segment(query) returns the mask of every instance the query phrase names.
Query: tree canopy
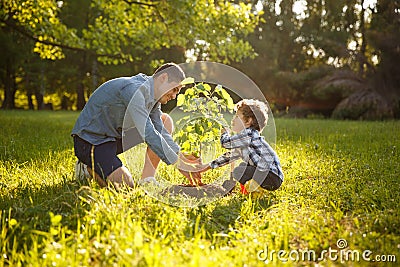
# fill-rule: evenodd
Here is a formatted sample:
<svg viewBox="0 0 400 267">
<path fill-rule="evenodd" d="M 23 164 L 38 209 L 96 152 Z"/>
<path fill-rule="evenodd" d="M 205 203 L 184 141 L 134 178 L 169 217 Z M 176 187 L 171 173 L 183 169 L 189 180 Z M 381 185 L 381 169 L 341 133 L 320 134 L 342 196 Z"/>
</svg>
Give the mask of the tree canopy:
<svg viewBox="0 0 400 267">
<path fill-rule="evenodd" d="M 350 101 L 354 105 L 366 105 L 370 108 L 381 110 L 375 103 L 385 103 L 385 110 L 391 110 L 389 117 L 400 117 L 400 82 L 396 77 L 400 77 L 399 68 L 394 67 L 400 56 L 399 44 L 400 26 L 400 1 L 382 0 L 371 1 L 367 0 L 340 0 L 336 1 L 302 0 L 285 1 L 276 0 L 272 1 L 254 1 L 252 6 L 263 9 L 258 29 L 247 37 L 258 55 L 255 59 L 245 59 L 243 63 L 234 64 L 261 85 L 267 98 L 284 112 L 288 109 L 308 109 L 329 116 L 340 102 L 353 94 L 364 95 L 360 90 L 372 90 L 377 92 L 375 100 L 368 96 L 368 103 L 357 103 Z M 352 96 L 351 99 L 364 99 Z M 381 102 L 381 96 L 386 100 Z M 380 118 L 379 113 L 375 118 Z"/>
<path fill-rule="evenodd" d="M 361 104 L 373 107 L 374 102 L 385 103 L 388 116 L 400 117 L 400 74 L 397 65 L 400 55 L 399 49 L 400 23 L 400 0 L 339 0 L 335 1 L 305 0 L 256 0 L 236 1 L 198 0 L 194 1 L 176 0 L 91 0 L 69 1 L 33 0 L 3 0 L 0 4 L 0 37 L 3 54 L 0 64 L 0 98 L 3 108 L 14 108 L 16 95 L 26 95 L 31 109 L 35 98 L 38 107 L 46 102 L 45 95 L 56 94 L 67 102 L 75 102 L 76 108 L 82 109 L 89 94 L 104 80 L 120 75 L 131 75 L 138 72 L 150 72 L 164 61 L 210 60 L 230 64 L 246 73 L 257 83 L 268 99 L 277 110 L 287 110 L 302 106 L 325 115 L 345 113 L 333 109 L 351 105 L 355 99 Z M 375 91 L 367 94 L 361 90 Z M 341 104 L 347 98 L 354 99 Z M 363 99 L 369 99 L 367 104 L 363 103 Z"/>
<path fill-rule="evenodd" d="M 4 0 L 0 15 L 2 19 L 3 27 L 8 27 L 35 41 L 35 46 L 33 50 L 45 59 L 63 59 L 65 49 L 88 52 L 96 55 L 101 62 L 117 64 L 135 60 L 142 54 L 149 54 L 164 47 L 168 48 L 174 46 L 187 50 L 196 49 L 200 46 L 207 50 L 207 59 L 226 62 L 237 61 L 253 54 L 253 49 L 243 38 L 254 29 L 258 21 L 257 13 L 251 12 L 251 6 L 242 3 L 238 4 L 233 4 L 228 1 L 211 1 L 207 0 L 187 1 L 183 0 L 163 1 L 99 0 L 87 1 L 18 0 Z"/>
<path fill-rule="evenodd" d="M 195 1 L 175 0 L 171 1 L 159 0 L 152 1 L 108 0 L 56 1 L 50 0 L 5 0 L 1 2 L 0 16 L 1 34 L 10 41 L 4 44 L 4 49 L 11 58 L 8 62 L 4 57 L 4 73 L 2 77 L 5 95 L 2 108 L 12 108 L 16 87 L 22 88 L 24 86 L 11 83 L 18 76 L 27 76 L 26 63 L 15 60 L 22 49 L 15 46 L 15 39 L 25 43 L 24 53 L 34 52 L 43 60 L 52 61 L 67 58 L 66 63 L 71 67 L 63 68 L 66 73 L 75 73 L 81 82 L 76 81 L 78 108 L 82 108 L 85 101 L 86 76 L 96 77 L 97 62 L 107 65 L 117 65 L 147 61 L 144 65 L 157 65 L 167 53 L 189 53 L 192 58 L 220 61 L 226 63 L 254 56 L 254 50 L 245 38 L 254 29 L 258 22 L 258 13 L 251 10 L 251 6 L 243 3 L 236 4 L 226 1 L 199 0 Z M 47 61 L 41 69 L 42 73 L 52 70 Z M 153 56 L 159 51 L 164 51 L 164 55 Z M 18 69 L 23 69 L 22 73 L 16 74 Z M 40 95 L 36 87 L 36 99 Z M 43 88 L 44 79 L 40 82 Z M 32 91 L 25 87 L 26 92 Z"/>
</svg>

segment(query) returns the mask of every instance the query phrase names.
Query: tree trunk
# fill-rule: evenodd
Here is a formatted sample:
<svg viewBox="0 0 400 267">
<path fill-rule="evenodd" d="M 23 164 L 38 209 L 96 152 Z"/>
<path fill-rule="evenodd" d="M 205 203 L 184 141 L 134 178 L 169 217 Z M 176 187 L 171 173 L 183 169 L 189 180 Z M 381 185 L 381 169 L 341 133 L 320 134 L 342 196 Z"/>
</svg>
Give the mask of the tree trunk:
<svg viewBox="0 0 400 267">
<path fill-rule="evenodd" d="M 42 110 L 44 105 L 44 97 L 42 93 L 40 91 L 36 90 L 35 91 L 35 95 L 37 103 L 37 108 L 38 110 Z"/>
<path fill-rule="evenodd" d="M 9 59 L 6 62 L 6 72 L 4 85 L 5 87 L 5 98 L 2 105 L 2 109 L 14 109 L 15 107 L 15 99 L 16 89 L 15 72 Z"/>
<path fill-rule="evenodd" d="M 30 76 L 31 75 L 27 74 L 25 76 L 25 87 L 27 91 L 26 95 L 27 95 L 28 102 L 28 106 L 29 110 L 34 110 L 34 105 L 32 97 L 34 93 L 33 94 L 33 90 L 30 87 Z"/>
<path fill-rule="evenodd" d="M 27 95 L 28 100 L 28 104 L 29 110 L 34 110 L 34 106 L 32 97 L 33 95 L 32 91 L 28 90 Z"/>
<path fill-rule="evenodd" d="M 88 67 L 87 61 L 88 63 L 88 57 L 86 53 L 83 53 L 81 59 L 81 61 L 79 65 L 79 71 L 81 75 L 80 80 L 77 85 L 77 108 L 78 110 L 82 110 L 84 107 L 86 103 L 85 96 L 85 89 L 84 80 L 86 77 L 86 73 L 88 72 L 87 65 Z"/>
<path fill-rule="evenodd" d="M 83 82 L 79 82 L 77 88 L 77 108 L 78 110 L 82 110 L 84 108 L 85 104 L 84 87 L 84 86 Z"/>
<path fill-rule="evenodd" d="M 365 70 L 366 64 L 366 48 L 367 44 L 366 42 L 365 23 L 365 17 L 364 19 L 365 14 L 365 10 L 363 6 L 364 4 L 364 0 L 362 0 L 361 3 L 360 25 L 361 41 L 361 46 L 359 52 L 359 57 L 358 55 L 359 61 L 359 73 L 360 77 L 364 77 Z"/>
</svg>

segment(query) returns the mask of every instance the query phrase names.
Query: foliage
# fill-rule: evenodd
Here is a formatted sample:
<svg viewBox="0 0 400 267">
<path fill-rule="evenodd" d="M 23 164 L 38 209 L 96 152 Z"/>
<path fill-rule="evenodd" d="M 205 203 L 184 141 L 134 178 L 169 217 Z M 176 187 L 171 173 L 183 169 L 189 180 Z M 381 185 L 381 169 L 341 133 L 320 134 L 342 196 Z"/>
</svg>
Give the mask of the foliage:
<svg viewBox="0 0 400 267">
<path fill-rule="evenodd" d="M 269 99 L 276 107 L 287 108 L 316 100 L 308 95 L 316 95 L 332 104 L 340 102 L 348 93 L 340 94 L 342 90 L 331 86 L 318 86 L 315 93 L 313 86 L 301 87 L 288 82 L 295 75 L 307 76 L 310 69 L 324 71 L 326 63 L 335 68 L 346 68 L 365 81 L 366 88 L 372 88 L 383 94 L 394 108 L 394 117 L 400 117 L 399 69 L 397 65 L 399 58 L 399 1 L 377 0 L 376 5 L 367 0 L 349 0 L 327 1 L 314 0 L 266 1 L 219 1 L 200 0 L 192 1 L 177 0 L 169 1 L 126 1 L 84 0 L 79 1 L 21 0 L 2 0 L 0 4 L 0 45 L 4 55 L 0 60 L 1 88 L 4 92 L 3 108 L 19 108 L 13 102 L 16 92 L 39 99 L 45 94 L 57 93 L 61 98 L 64 94 L 77 101 L 78 109 L 82 108 L 88 95 L 103 81 L 108 78 L 140 72 L 151 73 L 157 65 L 166 61 L 182 62 L 186 60 L 211 60 L 233 64 L 254 80 Z M 335 73 L 336 81 L 343 84 L 353 82 L 345 77 L 341 82 Z M 318 78 L 308 81 L 313 84 L 324 81 Z M 54 64 L 50 60 L 65 58 Z M 97 61 L 112 65 L 108 68 Z M 49 60 L 43 62 L 36 55 Z M 302 76 L 293 78 L 302 81 Z"/>
<path fill-rule="evenodd" d="M 219 84 L 213 90 L 210 85 L 206 83 L 196 83 L 193 87 L 186 89 L 184 94 L 178 95 L 177 101 L 177 105 L 184 113 L 189 114 L 180 119 L 177 123 L 179 131 L 174 134 L 175 139 L 181 146 L 183 152 L 195 155 L 198 157 L 202 154 L 201 151 L 208 146 L 213 146 L 220 143 L 218 141 L 222 127 L 226 127 L 228 125 L 224 117 L 224 113 L 231 113 L 234 107 L 233 100 L 226 90 Z"/>
<path fill-rule="evenodd" d="M 263 9 L 258 30 L 249 35 L 248 39 L 258 55 L 255 59 L 247 59 L 235 66 L 244 71 L 258 84 L 270 101 L 283 110 L 287 107 L 313 106 L 318 105 L 321 98 L 328 102 L 329 110 L 333 110 L 335 105 L 353 92 L 358 80 L 362 80 L 362 87 L 367 88 L 372 88 L 381 93 L 394 105 L 398 106 L 400 96 L 398 82 L 398 70 L 395 66 L 399 59 L 399 52 L 397 48 L 399 32 L 398 17 L 399 1 L 379 0 L 375 6 L 371 1 L 357 0 L 321 1 L 317 0 L 305 1 L 277 1 L 262 1 Z M 319 83 L 324 81 L 319 77 L 310 78 L 304 88 L 302 82 L 309 72 L 325 72 L 327 65 L 340 70 L 324 78 L 330 80 L 335 79 L 335 84 L 342 83 L 342 88 L 328 85 L 323 87 L 320 83 L 316 89 L 309 84 Z M 253 6 L 260 9 L 260 2 L 253 0 Z M 292 84 L 292 80 L 300 80 L 300 84 Z M 345 75 L 339 73 L 343 69 L 348 73 Z M 317 100 L 309 95 L 318 95 Z"/>
<path fill-rule="evenodd" d="M 341 100 L 358 90 L 362 89 L 368 86 L 367 82 L 347 67 L 338 68 L 328 65 L 320 65 L 318 66 L 314 66 L 304 71 L 296 73 L 290 72 L 280 72 L 278 76 L 285 80 L 292 89 L 291 94 L 291 98 L 300 100 L 305 103 L 315 104 L 316 107 L 319 103 L 323 103 L 324 108 L 332 111 Z"/>
<path fill-rule="evenodd" d="M 80 51 L 88 51 L 95 54 L 101 62 L 116 65 L 126 61 L 133 61 L 141 52 L 148 55 L 164 47 L 178 46 L 188 50 L 194 48 L 197 40 L 202 40 L 207 44 L 211 60 L 220 60 L 226 62 L 239 60 L 244 57 L 252 55 L 252 48 L 242 38 L 253 30 L 258 21 L 258 15 L 250 11 L 250 6 L 241 3 L 236 6 L 228 1 L 220 1 L 213 3 L 207 0 L 187 1 L 182 0 L 145 2 L 133 1 L 109 1 L 102 0 L 84 1 L 80 3 L 86 11 L 85 17 L 88 25 L 76 25 L 76 22 L 61 19 L 64 10 L 68 10 L 68 6 L 74 4 L 67 1 L 56 1 L 42 0 L 38 1 L 24 0 L 15 1 L 7 0 L 3 2 L 0 14 L 3 25 L 15 29 L 36 40 L 34 51 L 40 54 L 42 58 L 53 59 L 59 59 L 65 56 L 63 49 L 69 49 Z"/>
<path fill-rule="evenodd" d="M 8 39 L 1 46 L 7 56 L 0 59 L 0 90 L 4 90 L 5 98 L 1 107 L 8 109 L 16 108 L 15 101 L 16 90 L 26 94 L 29 100 L 29 108 L 33 109 L 34 99 L 38 102 L 37 109 L 41 109 L 41 100 L 45 94 L 57 93 L 60 98 L 69 97 L 68 101 L 76 101 L 76 109 L 82 109 L 90 93 L 105 79 L 136 73 L 151 73 L 164 61 L 184 62 L 186 53 L 190 54 L 191 59 L 225 62 L 239 61 L 246 57 L 254 57 L 254 50 L 245 39 L 248 34 L 253 31 L 258 22 L 258 12 L 250 11 L 250 6 L 243 3 L 235 4 L 229 1 L 219 1 L 215 2 L 207 0 L 187 1 L 182 0 L 164 1 L 124 1 L 92 0 L 70 1 L 35 0 L 5 0 L 0 2 L 0 40 Z M 113 65 L 113 70 L 102 65 Z"/>
<path fill-rule="evenodd" d="M 400 38 L 400 22 L 399 17 L 400 1 L 380 0 L 377 5 L 376 12 L 371 19 L 371 27 L 367 34 L 371 44 L 374 48 L 373 54 L 379 58 L 379 63 L 376 69 L 376 73 L 371 77 L 373 81 L 374 86 L 379 89 L 378 91 L 388 96 L 387 99 L 395 105 L 397 109 L 398 115 L 400 118 L 400 71 L 398 67 L 398 63 L 400 60 L 400 52 L 399 48 Z"/>
<path fill-rule="evenodd" d="M 327 257 L 314 261 L 292 261 L 285 255 L 290 265 L 312 265 L 329 266 L 381 264 L 363 261 L 361 253 L 366 250 L 372 251 L 371 259 L 378 255 L 395 255 L 399 261 L 399 201 L 400 142 L 399 135 L 400 125 L 398 121 L 374 122 L 276 119 L 278 139 L 276 148 L 285 172 L 285 181 L 279 190 L 267 193 L 259 199 L 241 195 L 237 189 L 230 195 L 206 206 L 194 208 L 181 208 L 164 205 L 146 194 L 139 188 L 119 192 L 98 188 L 94 183 L 89 186 L 80 185 L 73 178 L 74 157 L 69 132 L 78 114 L 70 112 L 45 112 L 1 111 L 0 122 L 5 132 L 0 138 L 0 265 L 13 266 L 102 266 L 106 265 L 137 266 L 263 266 L 267 263 L 273 266 L 282 266 L 282 262 L 276 258 L 264 263 L 258 255 L 261 250 L 277 251 L 299 251 L 314 250 L 317 256 L 329 250 L 338 250 L 336 261 Z M 348 251 L 360 251 L 360 261 L 339 257 Z M 336 245 L 339 238 L 347 239 L 348 247 L 340 251 Z M 139 178 L 141 169 L 132 170 L 135 179 Z M 385 262 L 389 266 L 396 266 L 397 262 Z"/>
</svg>

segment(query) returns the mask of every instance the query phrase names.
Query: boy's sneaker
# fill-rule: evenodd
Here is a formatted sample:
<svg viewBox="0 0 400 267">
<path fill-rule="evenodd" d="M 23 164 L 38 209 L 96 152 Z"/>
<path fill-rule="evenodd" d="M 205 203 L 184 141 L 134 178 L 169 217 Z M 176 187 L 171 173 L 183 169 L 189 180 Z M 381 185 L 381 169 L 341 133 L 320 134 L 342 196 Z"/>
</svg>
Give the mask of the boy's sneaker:
<svg viewBox="0 0 400 267">
<path fill-rule="evenodd" d="M 245 186 L 246 190 L 250 193 L 251 193 L 253 197 L 262 197 L 264 195 L 265 191 L 259 184 L 252 179 L 246 183 Z"/>
<path fill-rule="evenodd" d="M 90 175 L 87 169 L 87 165 L 84 164 L 78 160 L 75 164 L 75 179 L 80 182 L 86 182 L 90 177 Z"/>
<path fill-rule="evenodd" d="M 151 176 L 149 177 L 143 178 L 138 180 L 137 184 L 141 186 L 147 185 L 160 186 L 159 182 L 155 179 L 156 178 Z"/>
</svg>

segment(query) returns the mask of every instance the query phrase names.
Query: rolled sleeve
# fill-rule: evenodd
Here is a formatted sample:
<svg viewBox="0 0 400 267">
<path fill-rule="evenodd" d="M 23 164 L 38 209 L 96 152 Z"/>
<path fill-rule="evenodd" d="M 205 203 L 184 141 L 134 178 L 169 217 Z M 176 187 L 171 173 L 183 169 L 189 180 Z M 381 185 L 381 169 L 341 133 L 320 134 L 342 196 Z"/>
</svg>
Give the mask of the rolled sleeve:
<svg viewBox="0 0 400 267">
<path fill-rule="evenodd" d="M 171 146 L 169 142 L 173 143 L 172 138 L 169 134 L 170 141 L 169 141 L 158 131 L 157 131 L 146 105 L 145 98 L 139 89 L 132 98 L 130 102 L 127 110 L 131 120 L 135 126 L 141 136 L 145 142 L 154 153 L 163 161 L 168 164 L 173 164 L 179 159 L 177 154 L 179 150 L 177 146 Z M 161 128 L 161 132 L 167 132 L 163 126 L 158 125 L 159 122 L 155 119 L 158 128 L 162 127 Z M 162 123 L 160 117 L 159 119 Z"/>
<path fill-rule="evenodd" d="M 171 135 L 164 126 L 164 125 L 161 119 L 162 112 L 158 104 L 157 107 L 150 113 L 150 117 L 153 124 L 155 128 L 162 136 L 174 152 L 177 153 L 180 151 L 180 146 L 176 143 L 174 141 Z"/>
<path fill-rule="evenodd" d="M 177 154 L 179 150 L 175 151 L 167 142 L 163 136 L 157 131 L 155 129 L 153 124 L 151 120 L 149 119 L 146 124 L 145 136 L 144 138 L 146 143 L 155 154 L 160 157 L 160 159 L 169 165 L 177 162 L 178 158 L 178 154 Z"/>
<path fill-rule="evenodd" d="M 225 153 L 216 159 L 211 162 L 210 162 L 209 166 L 213 169 L 224 166 L 225 165 L 236 160 L 240 158 L 240 152 L 236 149 L 232 151 L 229 151 Z"/>
</svg>

